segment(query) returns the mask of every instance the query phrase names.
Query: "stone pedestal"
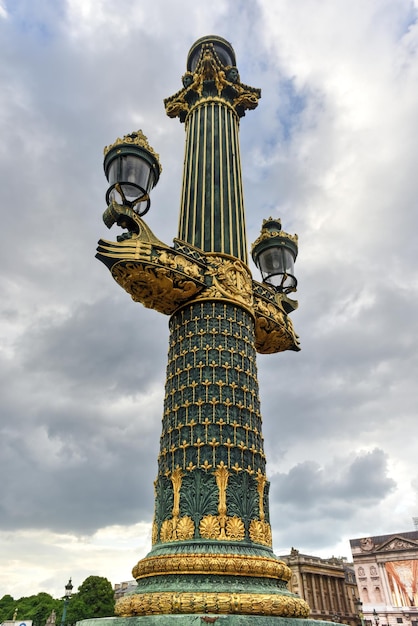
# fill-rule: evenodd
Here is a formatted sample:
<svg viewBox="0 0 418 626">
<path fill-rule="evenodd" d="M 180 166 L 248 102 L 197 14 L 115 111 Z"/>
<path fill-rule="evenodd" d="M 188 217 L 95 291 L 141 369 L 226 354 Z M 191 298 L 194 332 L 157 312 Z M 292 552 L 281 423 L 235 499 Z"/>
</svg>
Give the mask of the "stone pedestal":
<svg viewBox="0 0 418 626">
<path fill-rule="evenodd" d="M 77 622 L 77 626 L 204 626 L 208 624 L 213 624 L 216 626 L 339 626 L 332 622 L 324 621 L 255 615 L 240 615 L 192 614 L 168 614 L 164 615 L 152 615 L 136 617 L 122 618 L 114 617 L 85 620 Z"/>
</svg>

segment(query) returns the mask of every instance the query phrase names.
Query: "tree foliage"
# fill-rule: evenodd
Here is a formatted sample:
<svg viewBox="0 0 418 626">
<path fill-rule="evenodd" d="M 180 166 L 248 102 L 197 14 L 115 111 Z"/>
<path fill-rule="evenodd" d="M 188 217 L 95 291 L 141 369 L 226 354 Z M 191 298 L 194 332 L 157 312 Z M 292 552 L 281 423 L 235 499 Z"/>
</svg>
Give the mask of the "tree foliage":
<svg viewBox="0 0 418 626">
<path fill-rule="evenodd" d="M 101 617 L 109 617 L 114 615 L 114 593 L 110 581 L 104 577 L 90 576 L 78 587 L 78 593 L 73 594 L 67 605 L 65 625 L 69 626 L 80 620 Z M 17 608 L 17 620 L 33 620 L 33 626 L 44 626 L 52 611 L 56 611 L 56 625 L 61 626 L 64 603 L 63 599 L 55 599 L 47 593 L 43 592 L 16 600 L 10 595 L 3 596 L 0 600 L 0 623 L 13 619 L 14 612 Z"/>
<path fill-rule="evenodd" d="M 66 622 L 67 626 L 83 619 L 114 616 L 114 594 L 111 583 L 105 577 L 94 576 L 90 576 L 78 587 L 78 593 L 73 596 L 68 606 Z"/>
<path fill-rule="evenodd" d="M 16 603 L 12 596 L 8 594 L 3 596 L 0 600 L 0 623 L 7 620 L 11 620 L 13 616 L 14 611 L 16 607 Z"/>
<path fill-rule="evenodd" d="M 0 601 L 0 622 L 8 620 L 12 620 L 15 612 L 17 609 L 17 620 L 33 620 L 35 626 L 44 626 L 47 619 L 53 610 L 58 611 L 60 607 L 60 601 L 55 599 L 48 593 L 43 592 L 27 597 L 23 597 L 15 601 L 12 596 L 8 595 L 4 596 Z"/>
<path fill-rule="evenodd" d="M 85 610 L 85 617 L 82 619 L 87 619 L 97 617 L 106 617 L 114 615 L 114 605 L 115 605 L 113 588 L 110 582 L 106 578 L 97 576 L 90 576 L 78 587 L 78 599 L 84 604 Z"/>
</svg>

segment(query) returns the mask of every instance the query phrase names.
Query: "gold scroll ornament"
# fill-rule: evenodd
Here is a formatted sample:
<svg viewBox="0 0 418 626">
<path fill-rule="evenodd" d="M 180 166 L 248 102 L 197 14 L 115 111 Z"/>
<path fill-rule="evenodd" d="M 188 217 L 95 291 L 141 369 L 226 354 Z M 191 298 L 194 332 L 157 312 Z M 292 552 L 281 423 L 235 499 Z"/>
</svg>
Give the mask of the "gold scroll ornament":
<svg viewBox="0 0 418 626">
<path fill-rule="evenodd" d="M 306 602 L 300 598 L 286 595 L 263 593 L 237 593 L 195 591 L 193 592 L 164 592 L 140 593 L 122 597 L 116 602 L 115 615 L 122 617 L 128 617 L 138 615 L 169 614 L 188 614 L 203 613 L 226 614 L 257 615 L 305 618 L 309 616 L 310 609 Z"/>
</svg>

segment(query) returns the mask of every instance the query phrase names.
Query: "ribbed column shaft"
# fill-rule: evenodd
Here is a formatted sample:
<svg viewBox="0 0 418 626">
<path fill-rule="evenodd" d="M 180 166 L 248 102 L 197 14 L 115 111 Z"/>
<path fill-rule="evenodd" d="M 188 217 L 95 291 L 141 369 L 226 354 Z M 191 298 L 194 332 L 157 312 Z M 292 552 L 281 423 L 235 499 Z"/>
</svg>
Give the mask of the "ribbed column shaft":
<svg viewBox="0 0 418 626">
<path fill-rule="evenodd" d="M 232 107 L 225 102 L 209 100 L 202 103 L 192 109 L 186 121 L 186 143 L 182 195 L 179 225 L 179 238 L 206 252 L 219 252 L 229 254 L 247 263 L 247 251 L 239 143 L 239 119 Z"/>
</svg>

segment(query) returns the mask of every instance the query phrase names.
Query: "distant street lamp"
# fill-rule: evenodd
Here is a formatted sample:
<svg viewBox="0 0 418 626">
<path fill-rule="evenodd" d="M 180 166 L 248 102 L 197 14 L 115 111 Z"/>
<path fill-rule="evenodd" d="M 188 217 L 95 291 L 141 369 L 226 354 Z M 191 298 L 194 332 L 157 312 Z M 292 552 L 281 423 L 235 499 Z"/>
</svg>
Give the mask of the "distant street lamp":
<svg viewBox="0 0 418 626">
<path fill-rule="evenodd" d="M 379 626 L 379 623 L 380 619 L 378 613 L 377 614 L 376 609 L 373 609 L 373 617 L 375 626 Z"/>
<path fill-rule="evenodd" d="M 357 614 L 359 617 L 361 626 L 364 626 L 363 604 L 363 602 L 359 599 L 361 598 L 355 598 L 354 602 L 354 606 L 356 607 Z"/>
<path fill-rule="evenodd" d="M 72 584 L 71 577 L 65 587 L 64 603 L 62 617 L 61 622 L 61 626 L 65 625 L 66 616 L 67 612 L 67 605 L 71 598 L 73 586 Z"/>
<path fill-rule="evenodd" d="M 360 620 L 361 626 L 364 626 L 364 618 L 362 610 L 362 607 L 363 605 L 360 599 L 361 598 L 356 598 L 354 602 L 358 615 Z"/>
</svg>

